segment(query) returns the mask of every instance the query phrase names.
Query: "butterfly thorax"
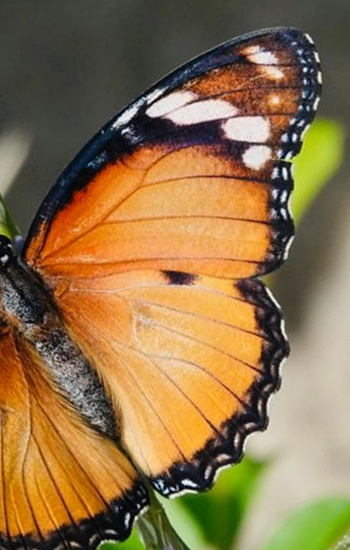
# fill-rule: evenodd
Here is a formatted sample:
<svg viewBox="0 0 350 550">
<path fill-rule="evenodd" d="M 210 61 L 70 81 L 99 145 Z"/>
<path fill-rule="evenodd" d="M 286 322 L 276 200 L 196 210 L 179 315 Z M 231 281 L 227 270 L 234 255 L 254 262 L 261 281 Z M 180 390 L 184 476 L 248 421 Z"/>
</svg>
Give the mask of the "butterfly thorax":
<svg viewBox="0 0 350 550">
<path fill-rule="evenodd" d="M 116 427 L 114 417 L 108 399 L 95 371 L 80 349 L 71 339 L 66 329 L 63 321 L 48 290 L 42 281 L 27 268 L 23 267 L 14 252 L 9 241 L 6 237 L 0 236 L 0 338 L 11 330 L 18 344 L 24 342 L 31 347 L 32 351 L 38 355 L 52 378 L 52 382 L 73 406 L 94 426 L 111 437 L 116 437 Z"/>
</svg>

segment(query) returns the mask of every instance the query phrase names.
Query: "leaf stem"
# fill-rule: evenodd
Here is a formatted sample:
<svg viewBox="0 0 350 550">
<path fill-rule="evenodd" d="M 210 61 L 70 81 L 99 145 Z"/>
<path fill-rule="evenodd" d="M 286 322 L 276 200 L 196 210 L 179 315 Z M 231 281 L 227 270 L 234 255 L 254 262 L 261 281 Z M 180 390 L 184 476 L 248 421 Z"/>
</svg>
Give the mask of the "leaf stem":
<svg viewBox="0 0 350 550">
<path fill-rule="evenodd" d="M 189 549 L 176 533 L 169 521 L 162 506 L 156 497 L 152 489 L 149 489 L 150 503 L 150 507 L 138 520 L 136 526 L 141 540 L 147 550 L 189 550 Z"/>
</svg>

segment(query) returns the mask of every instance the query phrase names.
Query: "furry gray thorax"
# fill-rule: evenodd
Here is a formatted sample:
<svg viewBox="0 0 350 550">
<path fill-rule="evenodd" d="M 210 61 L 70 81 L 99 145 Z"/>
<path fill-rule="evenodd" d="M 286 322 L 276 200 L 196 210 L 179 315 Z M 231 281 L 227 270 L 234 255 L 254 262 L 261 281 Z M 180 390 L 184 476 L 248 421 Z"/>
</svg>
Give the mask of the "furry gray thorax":
<svg viewBox="0 0 350 550">
<path fill-rule="evenodd" d="M 34 349 L 41 359 L 49 373 L 56 388 L 83 417 L 94 427 L 111 438 L 117 438 L 117 424 L 108 397 L 93 366 L 89 362 L 81 350 L 73 341 L 66 329 L 60 314 L 49 291 L 41 280 L 27 268 L 21 265 L 5 238 L 0 237 L 0 328 L 5 331 L 12 330 L 17 338 L 23 338 Z M 0 384 L 1 382 L 1 360 L 0 362 Z"/>
</svg>

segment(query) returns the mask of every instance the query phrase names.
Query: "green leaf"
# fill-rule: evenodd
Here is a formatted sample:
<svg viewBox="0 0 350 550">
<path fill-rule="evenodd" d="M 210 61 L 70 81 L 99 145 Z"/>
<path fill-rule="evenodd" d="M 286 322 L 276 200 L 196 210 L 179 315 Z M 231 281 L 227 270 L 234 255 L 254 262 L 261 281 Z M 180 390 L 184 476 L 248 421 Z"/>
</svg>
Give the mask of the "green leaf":
<svg viewBox="0 0 350 550">
<path fill-rule="evenodd" d="M 12 240 L 16 236 L 20 234 L 20 232 L 18 228 L 12 219 L 6 206 L 0 194 L 0 235 L 4 235 L 8 237 Z"/>
<path fill-rule="evenodd" d="M 122 543 L 108 543 L 110 542 L 103 543 L 99 546 L 99 550 L 145 550 L 138 537 L 135 528 L 128 540 Z"/>
<path fill-rule="evenodd" d="M 266 464 L 246 457 L 240 464 L 223 472 L 212 490 L 206 493 L 185 496 L 180 499 L 180 504 L 187 512 L 194 522 L 197 529 L 201 530 L 204 541 L 219 550 L 227 550 L 232 549 L 240 531 L 247 510 L 255 494 L 260 479 Z M 172 518 L 167 508 L 168 514 L 178 532 L 185 538 L 185 534 Z"/>
<path fill-rule="evenodd" d="M 207 547 L 207 542 L 200 525 L 195 522 L 191 514 L 183 504 L 183 499 L 186 497 L 181 497 L 174 499 L 161 499 L 162 504 L 165 508 L 166 514 L 170 522 L 173 527 L 190 549 L 197 550 L 205 550 Z"/>
<path fill-rule="evenodd" d="M 299 509 L 283 520 L 276 531 L 268 541 L 262 548 L 263 550 L 330 550 L 331 546 L 343 536 L 350 527 L 350 498 L 335 497 L 314 502 Z"/>
<path fill-rule="evenodd" d="M 297 223 L 300 220 L 316 196 L 337 171 L 343 159 L 344 151 L 345 134 L 343 128 L 337 121 L 319 118 L 314 121 L 306 135 L 301 154 L 294 160 L 295 189 L 292 196 L 292 212 Z"/>
</svg>

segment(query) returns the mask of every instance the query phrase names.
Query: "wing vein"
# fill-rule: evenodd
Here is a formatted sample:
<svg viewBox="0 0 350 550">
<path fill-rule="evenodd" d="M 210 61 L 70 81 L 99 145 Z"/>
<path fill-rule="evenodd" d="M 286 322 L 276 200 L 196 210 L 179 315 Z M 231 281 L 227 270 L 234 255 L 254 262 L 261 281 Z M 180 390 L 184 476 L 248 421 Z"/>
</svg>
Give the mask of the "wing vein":
<svg viewBox="0 0 350 550">
<path fill-rule="evenodd" d="M 57 533 L 63 544 L 64 548 L 71 550 L 72 548 L 70 543 L 68 539 L 66 540 L 63 535 L 46 501 L 42 492 L 41 487 L 39 482 L 38 484 L 37 476 L 34 476 L 35 483 L 38 493 L 46 511 L 52 523 L 55 527 L 55 529 Z M 37 442 L 35 440 L 35 443 L 38 449 L 38 447 Z"/>
<path fill-rule="evenodd" d="M 65 469 L 62 463 L 60 463 L 61 468 L 73 492 L 76 496 L 84 508 L 87 515 L 94 524 L 97 532 L 100 536 L 103 541 L 104 535 L 100 529 L 100 527 L 96 521 L 94 515 L 85 500 L 84 500 L 76 489 Z M 54 479 L 54 477 L 45 457 L 44 456 L 36 439 L 35 438 L 35 443 L 39 449 L 40 455 L 52 481 L 57 492 L 62 497 L 61 500 L 67 512 L 71 522 L 74 526 L 78 527 L 72 516 L 66 503 L 63 496 L 59 490 L 59 486 Z M 103 497 L 96 491 L 100 497 L 102 501 L 104 501 Z M 91 484 L 93 487 L 95 485 Z M 106 508 L 109 509 L 109 506 Z"/>
<path fill-rule="evenodd" d="M 147 395 L 142 389 L 137 379 L 133 374 L 131 369 L 127 367 L 124 360 L 118 357 L 123 364 L 126 370 L 131 378 L 134 382 L 138 389 L 140 393 L 153 411 L 155 415 L 158 419 L 160 423 L 164 428 L 169 437 L 169 438 L 177 449 L 181 457 L 185 460 L 185 457 L 182 452 L 176 441 L 171 434 L 171 432 L 168 428 L 150 400 Z M 137 354 L 139 353 L 138 350 L 133 349 L 126 346 L 122 346 L 119 342 L 116 342 L 120 347 L 128 349 Z M 146 462 L 147 462 L 146 456 L 145 458 Z"/>
<path fill-rule="evenodd" d="M 63 506 L 68 516 L 70 521 L 73 526 L 77 527 L 76 523 L 64 498 L 59 486 L 56 481 L 51 469 L 41 448 L 35 436 L 33 438 L 41 459 L 51 481 L 56 491 L 57 495 Z"/>
<path fill-rule="evenodd" d="M 267 341 L 262 335 L 255 332 L 251 331 L 230 323 L 216 319 L 207 315 L 202 314 L 189 311 L 185 311 L 177 308 L 153 302 L 150 300 L 140 300 L 134 299 L 133 302 L 138 303 L 142 305 L 149 305 L 182 314 L 200 318 L 201 319 L 209 320 L 220 325 L 232 328 L 238 331 L 241 331 L 247 334 L 249 334 L 263 340 Z"/>
<path fill-rule="evenodd" d="M 242 181 L 246 181 L 250 183 L 255 184 L 273 185 L 272 180 L 260 179 L 252 179 L 251 177 L 245 176 L 221 174 L 196 174 L 194 175 L 186 175 L 174 177 L 152 182 L 147 183 L 142 186 L 142 189 L 146 189 L 149 187 L 175 182 L 183 180 L 202 179 L 223 179 L 232 180 L 233 184 L 237 180 Z"/>
<path fill-rule="evenodd" d="M 130 264 L 140 262 L 152 262 L 160 260 L 169 261 L 194 260 L 199 261 L 213 261 L 218 260 L 234 262 L 239 262 L 251 264 L 258 264 L 261 262 L 254 260 L 242 259 L 238 258 L 216 257 L 206 257 L 184 256 L 171 256 L 167 257 L 165 256 L 152 258 L 144 257 L 116 261 L 94 262 L 79 261 L 63 262 L 58 264 L 62 267 L 67 266 L 82 265 L 80 264 L 86 265 L 103 266 L 123 264 Z M 93 277 L 98 278 L 98 275 Z"/>
<path fill-rule="evenodd" d="M 204 346 L 215 350 L 215 351 L 241 363 L 249 368 L 259 372 L 257 368 L 243 360 L 231 354 L 224 351 L 209 343 L 177 330 L 169 327 L 161 323 L 154 321 L 151 323 L 163 329 L 176 334 L 185 339 L 194 341 Z M 142 321 L 144 319 L 140 316 L 136 316 Z"/>
<path fill-rule="evenodd" d="M 30 439 L 35 435 L 32 432 L 32 410 L 31 397 L 29 393 L 29 417 L 30 423 L 29 434 L 27 439 L 22 462 L 21 465 L 22 482 L 24 491 L 24 495 L 28 505 L 31 515 L 39 536 L 44 546 L 44 538 L 40 528 L 40 526 L 35 514 L 34 508 L 30 499 L 27 484 L 27 474 L 26 469 L 30 443 Z"/>
<path fill-rule="evenodd" d="M 85 470 L 69 447 L 64 440 L 61 435 L 55 424 L 54 424 L 49 416 L 45 410 L 37 400 L 38 407 L 39 406 L 47 420 L 52 427 L 57 436 L 61 441 L 64 445 L 68 452 L 71 457 L 88 482 L 94 490 L 96 494 L 102 501 L 108 510 L 110 508 L 109 503 L 106 501 L 93 481 L 88 475 Z M 67 478 L 70 479 L 65 469 L 61 463 L 61 466 Z M 78 494 L 74 488 L 77 495 Z"/>
<path fill-rule="evenodd" d="M 203 372 L 208 376 L 214 380 L 226 390 L 243 406 L 248 409 L 248 405 L 230 388 L 225 384 L 213 373 L 207 370 L 203 367 L 194 362 L 187 359 L 169 356 L 158 354 L 152 354 L 152 357 L 158 359 L 170 361 L 180 362 L 191 366 Z M 148 353 L 142 352 L 138 352 L 147 357 L 149 357 Z M 260 376 L 261 372 L 257 369 L 255 369 Z"/>
<path fill-rule="evenodd" d="M 248 223 L 254 223 L 271 226 L 272 224 L 269 222 L 258 220 L 236 217 L 223 216 L 211 215 L 173 215 L 169 216 L 154 216 L 146 218 L 139 218 L 119 220 L 107 221 L 100 225 L 108 226 L 109 225 L 115 225 L 132 223 L 160 221 L 164 221 L 182 219 L 190 220 L 193 219 L 212 219 L 238 221 Z"/>
</svg>

